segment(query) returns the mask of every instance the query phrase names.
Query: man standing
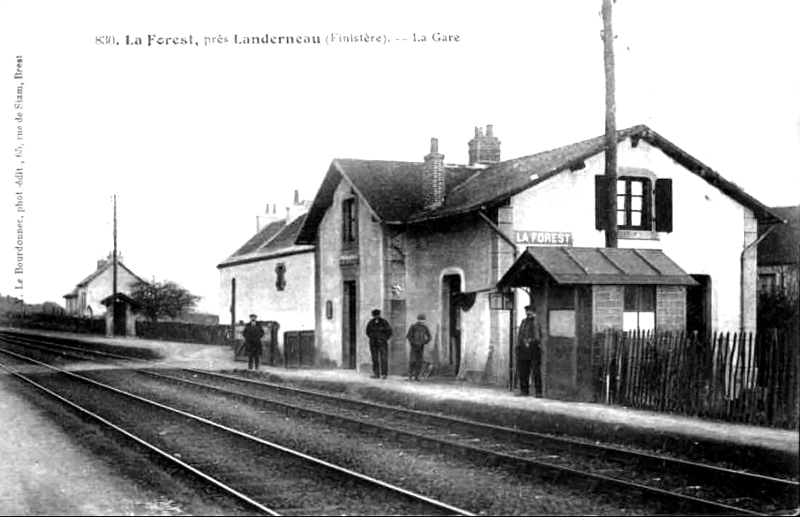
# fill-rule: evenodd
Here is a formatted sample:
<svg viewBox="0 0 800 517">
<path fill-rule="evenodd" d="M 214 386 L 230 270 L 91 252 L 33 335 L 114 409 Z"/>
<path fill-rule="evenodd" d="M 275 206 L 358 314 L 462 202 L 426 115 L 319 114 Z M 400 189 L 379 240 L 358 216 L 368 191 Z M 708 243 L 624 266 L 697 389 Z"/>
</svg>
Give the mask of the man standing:
<svg viewBox="0 0 800 517">
<path fill-rule="evenodd" d="M 423 363 L 424 347 L 431 339 L 431 334 L 424 322 L 427 317 L 423 314 L 419 314 L 417 318 L 418 321 L 410 327 L 405 338 L 409 341 L 410 349 L 409 380 L 419 381 L 419 377 Z"/>
<path fill-rule="evenodd" d="M 366 333 L 369 339 L 369 343 L 373 366 L 373 374 L 370 378 L 381 378 L 386 379 L 388 374 L 388 341 L 392 334 L 392 328 L 388 321 L 380 317 L 381 311 L 375 308 L 371 313 L 373 318 L 368 322 L 366 329 Z"/>
<path fill-rule="evenodd" d="M 541 348 L 542 332 L 536 317 L 534 306 L 529 305 L 525 307 L 526 316 L 520 326 L 517 342 L 517 369 L 521 396 L 526 396 L 530 394 L 530 378 L 532 371 L 536 397 L 542 397 L 541 358 Z"/>
<path fill-rule="evenodd" d="M 265 333 L 264 329 L 257 320 L 257 315 L 251 313 L 250 320 L 244 327 L 243 334 L 245 340 L 244 347 L 244 351 L 248 357 L 248 370 L 253 369 L 258 370 L 261 355 L 263 351 L 262 347 L 261 340 Z"/>
</svg>

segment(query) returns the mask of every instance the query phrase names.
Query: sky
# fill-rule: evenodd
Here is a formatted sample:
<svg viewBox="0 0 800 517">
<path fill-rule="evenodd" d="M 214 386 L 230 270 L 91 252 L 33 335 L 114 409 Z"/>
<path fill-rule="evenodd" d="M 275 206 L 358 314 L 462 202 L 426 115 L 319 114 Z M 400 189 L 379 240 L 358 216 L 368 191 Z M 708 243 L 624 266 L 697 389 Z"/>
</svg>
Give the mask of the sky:
<svg viewBox="0 0 800 517">
<path fill-rule="evenodd" d="M 117 195 L 118 248 L 130 270 L 147 280 L 174 280 L 202 298 L 197 309 L 219 314 L 219 264 L 256 232 L 256 216 L 273 203 L 282 211 L 298 189 L 301 199 L 312 199 L 333 158 L 354 158 L 421 161 L 435 136 L 447 163 L 465 163 L 474 128 L 491 124 L 502 143 L 503 160 L 527 155 L 603 134 L 605 102 L 601 0 L 473 1 L 117 2 L 0 1 L 0 252 L 0 294 L 21 297 L 28 303 L 59 302 L 113 247 L 112 196 Z M 800 30 L 800 3 L 793 0 L 746 2 L 742 0 L 619 0 L 614 4 L 617 128 L 644 123 L 769 206 L 800 205 Z M 234 37 L 319 36 L 321 44 L 240 44 Z M 378 36 L 379 42 L 341 42 L 337 34 Z M 192 44 L 157 44 L 167 38 L 190 40 Z"/>
</svg>

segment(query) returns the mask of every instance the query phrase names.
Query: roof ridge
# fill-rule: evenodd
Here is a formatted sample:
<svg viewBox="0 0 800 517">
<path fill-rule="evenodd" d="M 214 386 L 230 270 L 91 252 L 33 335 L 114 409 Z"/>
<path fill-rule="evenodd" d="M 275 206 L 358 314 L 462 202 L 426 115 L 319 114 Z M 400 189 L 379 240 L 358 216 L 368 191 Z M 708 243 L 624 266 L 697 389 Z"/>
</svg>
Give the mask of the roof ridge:
<svg viewBox="0 0 800 517">
<path fill-rule="evenodd" d="M 593 137 L 541 151 L 532 154 L 526 155 L 495 163 L 485 168 L 480 169 L 474 174 L 453 188 L 452 192 L 456 192 L 472 181 L 482 173 L 498 167 L 502 165 L 513 166 L 513 162 L 520 162 L 524 160 L 528 160 L 561 150 L 580 145 L 599 139 L 603 138 L 603 135 Z M 643 130 L 650 130 L 645 124 L 639 124 L 625 129 L 617 130 L 617 136 L 620 137 L 620 134 L 624 134 L 624 139 L 631 135 L 626 134 L 626 132 L 633 134 Z"/>
<path fill-rule="evenodd" d="M 364 203 L 372 214 L 380 223 L 384 220 L 371 205 L 367 198 L 355 184 L 352 180 L 345 172 L 344 168 L 339 166 L 338 159 L 334 161 L 337 169 L 342 177 L 342 178 L 346 179 L 348 183 L 351 187 L 356 193 L 359 199 L 364 202 Z M 415 162 L 402 162 L 405 163 L 417 163 Z M 380 161 L 379 159 L 374 161 Z M 398 163 L 397 161 L 392 163 Z"/>
</svg>

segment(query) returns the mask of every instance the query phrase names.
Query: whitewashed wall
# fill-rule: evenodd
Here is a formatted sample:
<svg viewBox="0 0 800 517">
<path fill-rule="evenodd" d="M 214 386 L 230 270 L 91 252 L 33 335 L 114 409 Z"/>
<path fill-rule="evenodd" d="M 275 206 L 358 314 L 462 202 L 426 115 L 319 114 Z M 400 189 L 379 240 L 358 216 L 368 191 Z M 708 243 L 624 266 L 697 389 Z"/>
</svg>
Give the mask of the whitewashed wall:
<svg viewBox="0 0 800 517">
<path fill-rule="evenodd" d="M 740 329 L 742 281 L 740 257 L 746 240 L 752 243 L 755 220 L 752 212 L 674 161 L 657 148 L 643 141 L 634 149 L 628 140 L 619 144 L 618 167 L 647 168 L 659 178 L 671 178 L 673 186 L 673 232 L 659 233 L 657 240 L 619 239 L 619 247 L 661 249 L 688 273 L 710 275 L 712 282 L 712 328 L 716 330 L 735 331 Z M 587 160 L 585 169 L 577 171 L 567 171 L 517 195 L 512 200 L 515 229 L 526 230 L 568 231 L 573 233 L 573 245 L 583 247 L 605 247 L 604 233 L 595 229 L 594 175 L 604 175 L 604 157 L 601 153 Z M 756 281 L 755 266 L 756 255 L 754 251 L 747 254 L 745 268 L 745 328 L 752 329 L 755 324 L 754 302 Z"/>
</svg>

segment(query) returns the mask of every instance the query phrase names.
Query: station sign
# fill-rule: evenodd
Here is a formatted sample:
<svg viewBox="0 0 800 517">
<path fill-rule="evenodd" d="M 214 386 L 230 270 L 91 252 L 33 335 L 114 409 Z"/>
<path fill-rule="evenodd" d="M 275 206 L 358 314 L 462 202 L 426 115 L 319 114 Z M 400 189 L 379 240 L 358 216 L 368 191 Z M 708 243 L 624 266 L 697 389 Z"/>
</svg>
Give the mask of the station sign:
<svg viewBox="0 0 800 517">
<path fill-rule="evenodd" d="M 529 245 L 558 246 L 573 246 L 573 237 L 571 232 L 547 231 L 514 230 L 516 244 Z"/>
</svg>

